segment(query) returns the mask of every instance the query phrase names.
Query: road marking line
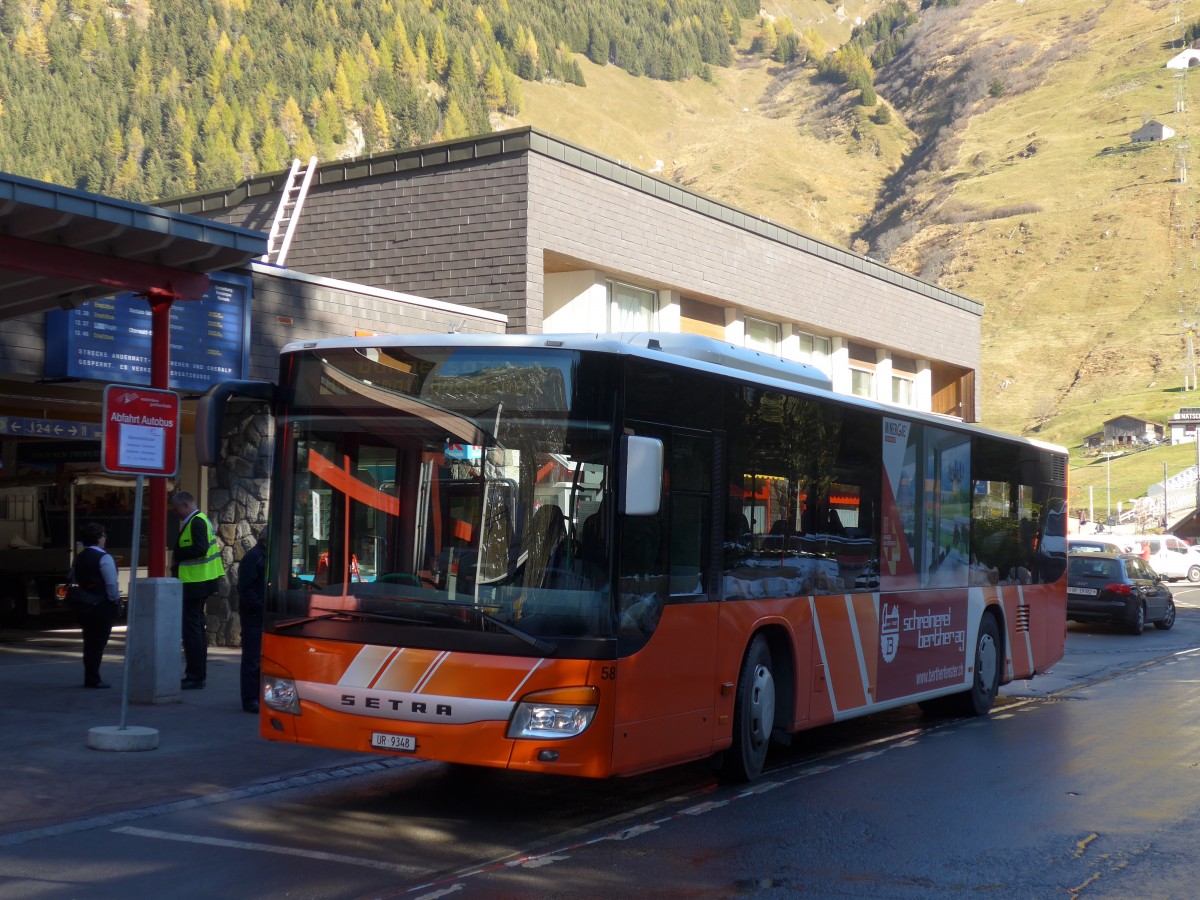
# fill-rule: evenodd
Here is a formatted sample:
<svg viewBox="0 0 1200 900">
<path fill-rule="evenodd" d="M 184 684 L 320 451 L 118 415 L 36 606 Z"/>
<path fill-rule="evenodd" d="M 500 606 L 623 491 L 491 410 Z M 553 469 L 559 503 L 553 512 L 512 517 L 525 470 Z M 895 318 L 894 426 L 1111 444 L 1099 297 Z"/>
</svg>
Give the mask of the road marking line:
<svg viewBox="0 0 1200 900">
<path fill-rule="evenodd" d="M 278 781 L 227 790 L 213 794 L 138 808 L 128 809 L 84 819 L 65 822 L 21 832 L 0 834 L 0 848 L 106 827 L 120 823 L 255 797 L 312 785 L 326 783 L 420 763 L 416 758 L 396 757 L 315 770 L 291 776 Z"/>
<path fill-rule="evenodd" d="M 176 833 L 129 826 L 124 826 L 112 830 L 117 833 L 141 837 L 233 849 L 293 856 L 399 873 L 405 875 L 429 875 L 431 870 L 418 867 L 321 851 L 304 849 L 254 842 Z"/>
</svg>

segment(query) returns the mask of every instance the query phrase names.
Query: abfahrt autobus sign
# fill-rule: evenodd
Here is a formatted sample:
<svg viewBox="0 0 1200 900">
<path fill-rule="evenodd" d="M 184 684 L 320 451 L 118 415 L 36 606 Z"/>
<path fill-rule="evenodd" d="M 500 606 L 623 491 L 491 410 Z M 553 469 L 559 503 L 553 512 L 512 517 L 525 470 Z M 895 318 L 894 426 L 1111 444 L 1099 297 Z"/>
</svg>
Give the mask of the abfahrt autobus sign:
<svg viewBox="0 0 1200 900">
<path fill-rule="evenodd" d="M 170 391 L 120 385 L 107 385 L 104 392 L 103 411 L 102 466 L 108 473 L 153 476 L 174 476 L 178 470 L 180 421 L 180 400 L 178 394 Z"/>
</svg>

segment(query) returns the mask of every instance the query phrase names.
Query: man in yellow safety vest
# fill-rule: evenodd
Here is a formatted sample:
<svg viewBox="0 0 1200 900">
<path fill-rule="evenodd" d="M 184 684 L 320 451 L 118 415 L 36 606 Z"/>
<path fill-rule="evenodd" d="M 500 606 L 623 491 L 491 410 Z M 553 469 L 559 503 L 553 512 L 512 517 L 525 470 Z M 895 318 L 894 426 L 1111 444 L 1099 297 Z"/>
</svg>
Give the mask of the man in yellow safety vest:
<svg viewBox="0 0 1200 900">
<path fill-rule="evenodd" d="M 205 623 L 205 602 L 219 591 L 219 581 L 225 573 L 220 550 L 211 521 L 197 509 L 195 498 L 189 492 L 181 491 L 172 496 L 171 504 L 182 523 L 173 556 L 172 575 L 181 580 L 183 597 L 182 638 L 185 660 L 185 670 L 181 685 L 184 690 L 204 688 L 206 679 L 207 639 Z"/>
</svg>

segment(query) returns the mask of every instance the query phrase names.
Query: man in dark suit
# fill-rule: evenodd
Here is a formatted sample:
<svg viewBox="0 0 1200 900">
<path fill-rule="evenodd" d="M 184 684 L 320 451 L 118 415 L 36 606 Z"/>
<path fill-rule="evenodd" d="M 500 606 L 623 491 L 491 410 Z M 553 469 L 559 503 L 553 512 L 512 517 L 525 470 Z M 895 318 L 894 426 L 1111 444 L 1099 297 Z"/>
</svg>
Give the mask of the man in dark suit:
<svg viewBox="0 0 1200 900">
<path fill-rule="evenodd" d="M 261 649 L 265 596 L 268 532 L 265 527 L 258 535 L 255 545 L 243 556 L 238 571 L 239 615 L 241 626 L 241 697 L 243 710 L 253 713 L 259 713 L 259 691 L 261 664 Z"/>
</svg>

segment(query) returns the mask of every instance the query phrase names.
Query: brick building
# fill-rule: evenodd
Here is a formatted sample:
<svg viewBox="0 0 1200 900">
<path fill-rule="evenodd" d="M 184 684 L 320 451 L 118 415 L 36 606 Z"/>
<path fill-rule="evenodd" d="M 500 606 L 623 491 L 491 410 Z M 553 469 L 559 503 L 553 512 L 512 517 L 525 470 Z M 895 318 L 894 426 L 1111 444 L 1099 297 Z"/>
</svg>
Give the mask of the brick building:
<svg viewBox="0 0 1200 900">
<path fill-rule="evenodd" d="M 976 421 L 980 417 L 976 373 L 979 365 L 982 304 L 530 128 L 320 165 L 289 251 L 288 266 L 298 271 L 504 315 L 510 332 L 587 332 L 653 330 L 704 334 L 818 365 L 831 375 L 836 390 Z M 287 176 L 277 173 L 255 177 L 229 189 L 170 201 L 163 207 L 253 229 L 268 230 Z"/>
</svg>

